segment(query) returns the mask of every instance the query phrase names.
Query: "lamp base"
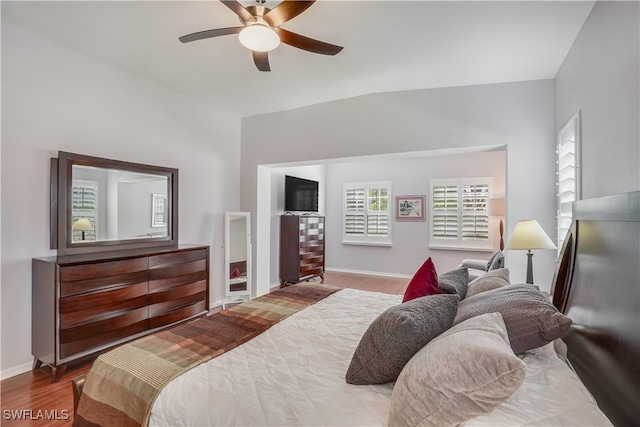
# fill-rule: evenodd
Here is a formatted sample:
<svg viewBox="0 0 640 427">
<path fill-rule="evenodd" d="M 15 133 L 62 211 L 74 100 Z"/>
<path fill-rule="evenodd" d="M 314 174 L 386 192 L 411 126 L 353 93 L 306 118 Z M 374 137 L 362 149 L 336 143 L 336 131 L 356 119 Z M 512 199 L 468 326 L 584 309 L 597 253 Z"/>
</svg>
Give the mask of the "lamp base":
<svg viewBox="0 0 640 427">
<path fill-rule="evenodd" d="M 532 260 L 533 254 L 530 249 L 529 251 L 528 249 L 527 255 L 528 259 L 527 262 L 527 266 L 526 283 L 529 284 L 533 284 L 533 273 Z"/>
</svg>

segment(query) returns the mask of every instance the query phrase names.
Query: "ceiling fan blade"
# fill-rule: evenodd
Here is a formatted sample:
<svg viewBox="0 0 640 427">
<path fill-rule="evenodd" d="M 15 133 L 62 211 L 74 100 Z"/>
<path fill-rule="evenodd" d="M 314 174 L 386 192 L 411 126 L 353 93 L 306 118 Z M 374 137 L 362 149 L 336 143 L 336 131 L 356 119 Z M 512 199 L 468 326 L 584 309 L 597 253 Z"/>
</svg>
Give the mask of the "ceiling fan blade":
<svg viewBox="0 0 640 427">
<path fill-rule="evenodd" d="M 240 26 L 238 27 L 233 27 L 214 29 L 202 31 L 194 33 L 179 37 L 179 40 L 183 43 L 185 43 L 203 39 L 232 34 L 236 34 L 246 27 Z"/>
<path fill-rule="evenodd" d="M 262 18 L 272 27 L 276 27 L 297 16 L 303 12 L 313 4 L 315 0 L 308 1 L 296 0 L 283 0 L 280 4 L 266 13 Z"/>
<path fill-rule="evenodd" d="M 268 52 L 262 52 L 252 51 L 253 55 L 254 62 L 259 71 L 271 71 L 270 69 L 268 57 Z"/>
<path fill-rule="evenodd" d="M 274 28 L 274 30 L 278 35 L 282 42 L 300 49 L 320 54 L 329 55 L 335 55 L 341 51 L 344 47 L 331 44 L 310 38 L 279 28 Z"/>
<path fill-rule="evenodd" d="M 256 19 L 245 7 L 235 0 L 220 0 L 221 2 L 235 13 L 240 17 L 242 21 L 247 22 L 255 22 Z"/>
</svg>

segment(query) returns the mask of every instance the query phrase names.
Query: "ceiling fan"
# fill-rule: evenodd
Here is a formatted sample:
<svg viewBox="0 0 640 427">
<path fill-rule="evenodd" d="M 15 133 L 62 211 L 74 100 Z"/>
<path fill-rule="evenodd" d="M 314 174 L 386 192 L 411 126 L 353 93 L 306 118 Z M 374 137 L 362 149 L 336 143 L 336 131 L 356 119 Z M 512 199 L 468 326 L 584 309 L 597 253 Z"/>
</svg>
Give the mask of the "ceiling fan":
<svg viewBox="0 0 640 427">
<path fill-rule="evenodd" d="M 302 13 L 316 1 L 284 0 L 271 10 L 263 5 L 266 0 L 256 0 L 257 5 L 245 7 L 236 0 L 219 0 L 226 6 L 239 16 L 242 26 L 206 30 L 179 37 L 180 42 L 185 43 L 224 35 L 239 34 L 239 41 L 252 52 L 255 65 L 261 71 L 270 71 L 268 52 L 276 48 L 281 42 L 300 49 L 315 53 L 327 55 L 335 55 L 341 51 L 343 47 L 320 41 L 285 30 L 279 26 Z"/>
</svg>

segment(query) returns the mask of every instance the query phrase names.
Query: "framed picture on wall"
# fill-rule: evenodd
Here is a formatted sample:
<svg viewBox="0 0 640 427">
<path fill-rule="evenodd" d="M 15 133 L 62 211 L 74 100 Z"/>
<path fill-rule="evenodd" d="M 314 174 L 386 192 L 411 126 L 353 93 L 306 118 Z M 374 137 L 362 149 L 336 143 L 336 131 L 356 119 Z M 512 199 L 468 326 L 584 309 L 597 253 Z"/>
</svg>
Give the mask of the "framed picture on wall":
<svg viewBox="0 0 640 427">
<path fill-rule="evenodd" d="M 426 197 L 423 195 L 411 195 L 409 196 L 396 196 L 396 221 L 425 221 L 425 207 Z"/>
</svg>

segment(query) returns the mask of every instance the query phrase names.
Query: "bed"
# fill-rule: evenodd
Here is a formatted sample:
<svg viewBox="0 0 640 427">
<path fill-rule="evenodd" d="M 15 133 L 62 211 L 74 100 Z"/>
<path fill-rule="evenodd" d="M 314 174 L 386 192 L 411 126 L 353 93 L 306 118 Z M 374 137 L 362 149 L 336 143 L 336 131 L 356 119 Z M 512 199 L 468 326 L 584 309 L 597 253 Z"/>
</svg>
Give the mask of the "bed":
<svg viewBox="0 0 640 427">
<path fill-rule="evenodd" d="M 361 385 L 350 384 L 344 379 L 364 338 L 382 314 L 401 305 L 402 296 L 333 288 L 321 285 L 299 284 L 256 299 L 161 334 L 162 340 L 177 344 L 180 353 L 187 347 L 199 354 L 182 373 L 172 375 L 163 363 L 175 363 L 175 353 L 145 366 L 145 386 L 157 383 L 157 392 L 141 393 L 148 402 L 148 410 L 140 411 L 137 399 L 125 397 L 116 413 L 138 413 L 121 419 L 104 415 L 105 405 L 99 401 L 106 394 L 122 395 L 121 384 L 135 383 L 123 369 L 110 374 L 111 365 L 123 363 L 136 372 L 140 366 L 121 347 L 100 357 L 85 380 L 74 380 L 80 399 L 74 425 L 102 424 L 167 426 L 236 425 L 406 425 L 404 418 L 390 418 L 399 411 L 398 394 L 414 380 L 411 368 L 421 371 L 446 372 L 460 368 L 436 354 L 437 345 L 448 348 L 454 330 L 465 338 L 466 318 L 432 340 L 412 357 L 395 381 Z M 560 258 L 553 294 L 553 302 L 572 322 L 562 341 L 548 336 L 547 343 L 515 355 L 509 347 L 503 357 L 511 363 L 508 372 L 513 378 L 510 391 L 487 407 L 471 406 L 476 415 L 452 423 L 470 426 L 557 425 L 638 425 L 640 342 L 639 313 L 640 293 L 639 244 L 640 192 L 576 203 L 575 221 Z M 471 318 L 502 325 L 506 315 L 489 313 Z M 137 351 L 158 347 L 153 337 L 134 345 Z M 439 369 L 414 363 L 421 354 L 428 363 L 450 363 Z M 442 301 L 452 301 L 460 296 L 442 295 Z M 462 381 L 475 380 L 475 372 L 467 375 Z M 203 333 L 206 322 L 215 333 Z M 522 376 L 516 381 L 513 371 Z M 457 417 L 462 410 L 451 411 Z M 194 329 L 198 338 L 190 337 Z"/>
</svg>

